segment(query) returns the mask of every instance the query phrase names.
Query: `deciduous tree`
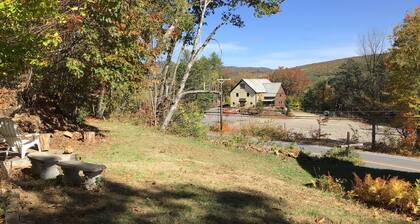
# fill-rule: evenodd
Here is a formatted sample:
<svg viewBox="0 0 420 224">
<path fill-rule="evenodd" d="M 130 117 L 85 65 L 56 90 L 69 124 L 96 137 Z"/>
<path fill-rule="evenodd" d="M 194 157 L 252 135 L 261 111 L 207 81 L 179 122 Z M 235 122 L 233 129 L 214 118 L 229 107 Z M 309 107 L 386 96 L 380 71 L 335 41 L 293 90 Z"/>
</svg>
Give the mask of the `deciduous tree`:
<svg viewBox="0 0 420 224">
<path fill-rule="evenodd" d="M 309 87 L 310 83 L 310 81 L 308 77 L 304 72 L 304 71 L 298 68 L 285 68 L 281 67 L 276 70 L 270 75 L 270 80 L 274 82 L 281 82 L 283 87 L 286 94 L 287 95 L 291 95 L 295 96 L 300 95 Z"/>
<path fill-rule="evenodd" d="M 387 57 L 386 62 L 387 67 L 391 74 L 387 82 L 387 90 L 389 93 L 394 107 L 399 113 L 400 122 L 396 122 L 403 126 L 411 127 L 411 129 L 417 131 L 417 147 L 419 146 L 420 124 L 420 6 L 414 12 L 407 15 L 404 20 L 403 24 L 396 27 L 394 31 L 393 40 L 393 45 Z"/>
<path fill-rule="evenodd" d="M 17 0 L 6 0 L 0 2 L 0 19 L 1 23 L 0 30 L 0 84 L 16 84 L 20 82 L 23 74 L 27 79 L 24 87 L 28 86 L 30 82 L 33 73 L 32 68 L 45 67 L 48 63 L 45 57 L 47 53 L 58 45 L 61 40 L 57 30 L 57 24 L 63 21 L 63 14 L 59 12 L 60 1 L 56 0 L 31 0 L 27 1 Z"/>
<path fill-rule="evenodd" d="M 180 9 L 184 16 L 182 18 L 187 17 L 185 11 L 191 20 L 184 20 L 194 22 L 189 26 L 180 26 L 178 19 L 168 24 L 168 33 L 175 33 L 178 35 L 169 35 L 167 40 L 163 39 L 163 43 L 166 44 L 166 54 L 165 64 L 160 75 L 160 82 L 158 89 L 156 104 L 157 112 L 161 113 L 157 116 L 162 119 L 161 128 L 166 129 L 171 121 L 174 114 L 180 102 L 186 95 L 207 92 L 206 90 L 185 90 L 186 84 L 190 77 L 192 67 L 199 56 L 205 48 L 214 38 L 219 29 L 223 26 L 229 24 L 240 27 L 244 26 L 244 22 L 236 11 L 238 7 L 245 6 L 254 9 L 255 16 L 260 17 L 274 14 L 280 11 L 280 4 L 285 0 L 272 0 L 268 1 L 260 0 L 255 1 L 241 0 L 237 1 L 213 0 L 188 0 L 186 7 Z M 181 45 L 181 52 L 189 48 L 191 54 L 187 61 L 186 67 L 179 82 L 174 82 L 174 77 L 177 77 L 179 61 L 178 59 L 172 71 L 168 72 L 173 60 L 172 59 L 177 42 Z M 203 39 L 202 35 L 203 29 L 207 25 L 206 20 L 209 16 L 215 16 L 221 15 L 219 22 Z M 181 0 L 176 2 L 180 5 L 184 5 Z M 177 30 L 173 32 L 171 30 Z"/>
</svg>

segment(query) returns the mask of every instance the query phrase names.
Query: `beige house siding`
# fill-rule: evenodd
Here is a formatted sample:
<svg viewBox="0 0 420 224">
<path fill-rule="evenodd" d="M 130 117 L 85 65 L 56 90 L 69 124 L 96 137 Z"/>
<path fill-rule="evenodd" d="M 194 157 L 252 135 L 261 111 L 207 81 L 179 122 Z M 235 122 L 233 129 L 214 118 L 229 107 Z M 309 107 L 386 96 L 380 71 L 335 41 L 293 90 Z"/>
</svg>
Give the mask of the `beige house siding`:
<svg viewBox="0 0 420 224">
<path fill-rule="evenodd" d="M 261 94 L 256 94 L 253 89 L 252 89 L 243 81 L 242 81 L 231 91 L 230 95 L 231 103 L 231 107 L 240 107 L 240 99 L 245 99 L 246 101 L 243 107 L 247 108 L 255 106 L 255 105 L 257 101 L 263 99 L 261 98 Z M 244 88 L 241 87 L 242 83 L 246 85 L 245 86 Z"/>
<path fill-rule="evenodd" d="M 258 102 L 263 101 L 264 97 L 264 93 L 258 93 L 256 96 L 256 102 Z"/>
</svg>

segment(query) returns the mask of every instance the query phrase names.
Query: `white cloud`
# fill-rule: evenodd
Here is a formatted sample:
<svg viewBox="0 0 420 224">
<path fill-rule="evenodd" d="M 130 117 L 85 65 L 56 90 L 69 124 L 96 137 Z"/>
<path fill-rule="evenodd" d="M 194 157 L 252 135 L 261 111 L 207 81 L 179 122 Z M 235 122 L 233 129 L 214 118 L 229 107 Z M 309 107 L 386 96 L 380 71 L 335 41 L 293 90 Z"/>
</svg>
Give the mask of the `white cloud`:
<svg viewBox="0 0 420 224">
<path fill-rule="evenodd" d="M 220 55 L 221 54 L 234 53 L 238 53 L 243 52 L 248 50 L 248 48 L 244 46 L 240 45 L 240 43 L 236 42 L 231 42 L 221 43 L 213 42 L 209 44 L 208 44 L 204 50 L 203 53 L 205 55 L 211 54 L 211 53 L 215 52 Z"/>
<path fill-rule="evenodd" d="M 248 51 L 247 47 L 243 46 L 238 42 L 224 42 L 218 43 L 213 41 L 207 45 L 201 54 L 201 55 L 206 56 L 207 56 L 214 52 L 220 56 L 223 56 L 227 54 L 238 55 L 236 54 L 242 53 Z M 180 44 L 177 44 L 174 51 L 175 58 L 177 58 L 181 48 Z M 190 45 L 187 49 L 191 51 L 192 47 Z"/>
<path fill-rule="evenodd" d="M 338 47 L 332 47 L 313 49 L 305 49 L 285 51 L 272 52 L 266 56 L 262 56 L 258 59 L 253 61 L 253 66 L 258 67 L 263 67 L 276 68 L 280 66 L 291 67 L 307 64 L 325 61 L 348 57 L 356 56 L 358 48 L 355 46 L 342 46 Z"/>
</svg>

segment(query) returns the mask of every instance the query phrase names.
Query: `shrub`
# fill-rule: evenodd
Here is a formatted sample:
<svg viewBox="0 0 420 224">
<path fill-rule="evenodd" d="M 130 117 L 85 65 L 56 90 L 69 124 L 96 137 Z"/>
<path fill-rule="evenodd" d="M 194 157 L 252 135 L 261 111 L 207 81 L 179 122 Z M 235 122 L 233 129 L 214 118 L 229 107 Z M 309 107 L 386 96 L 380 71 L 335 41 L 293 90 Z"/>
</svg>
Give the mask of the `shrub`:
<svg viewBox="0 0 420 224">
<path fill-rule="evenodd" d="M 419 197 L 419 182 L 418 180 L 414 188 L 409 182 L 394 177 L 387 179 L 377 178 L 373 179 L 371 175 L 367 174 L 363 180 L 354 173 L 355 179 L 353 188 L 349 194 L 356 199 L 372 205 L 403 211 L 418 215 L 420 210 Z"/>
<path fill-rule="evenodd" d="M 414 212 L 415 214 L 419 214 L 420 212 L 420 179 L 417 179 L 415 186 L 413 191 L 414 193 L 415 202 L 417 206 L 415 208 Z"/>
<path fill-rule="evenodd" d="M 247 136 L 253 136 L 265 141 L 279 140 L 290 141 L 295 141 L 302 138 L 302 135 L 287 130 L 280 126 L 272 125 L 268 123 L 264 123 L 266 124 L 255 125 L 257 124 L 250 124 L 242 128 L 241 127 L 240 133 Z"/>
<path fill-rule="evenodd" d="M 352 133 L 351 137 L 350 141 L 351 139 L 351 142 L 355 142 L 355 143 L 359 142 L 360 138 L 359 130 L 351 125 L 352 124 L 348 124 L 350 128 Z"/>
<path fill-rule="evenodd" d="M 256 110 L 259 115 L 264 109 L 264 106 L 263 102 L 260 101 L 256 103 Z"/>
<path fill-rule="evenodd" d="M 301 109 L 301 105 L 300 101 L 297 97 L 291 96 L 287 96 L 285 102 L 286 106 L 288 109 L 288 111 L 296 111 Z"/>
<path fill-rule="evenodd" d="M 390 128 L 385 128 L 383 131 L 383 137 L 381 141 L 379 142 L 375 148 L 375 151 L 383 152 L 388 153 L 392 153 L 402 155 L 413 156 L 420 155 L 420 151 L 418 150 L 413 149 L 413 147 L 408 144 L 407 143 L 406 138 L 402 135 L 398 136 L 394 130 Z"/>
<path fill-rule="evenodd" d="M 229 133 L 233 131 L 233 130 L 229 125 L 227 122 L 223 122 L 225 123 L 222 123 L 222 129 L 223 133 Z M 220 124 L 218 123 L 210 126 L 210 131 L 216 132 L 220 132 Z"/>
<path fill-rule="evenodd" d="M 215 144 L 220 144 L 226 146 L 224 147 L 255 151 L 262 153 L 272 154 L 276 156 L 281 158 L 290 157 L 297 158 L 300 152 L 300 150 L 292 145 L 288 147 L 283 147 L 276 144 L 272 144 L 264 142 L 251 141 L 248 137 L 239 133 L 235 133 L 237 134 L 225 135 L 217 138 L 212 141 Z"/>
<path fill-rule="evenodd" d="M 331 149 L 324 153 L 323 156 L 324 157 L 334 158 L 340 160 L 344 161 L 348 161 L 354 164 L 359 165 L 363 162 L 362 161 L 360 158 L 359 154 L 355 152 L 355 151 L 351 149 L 341 148 L 331 148 Z"/>
<path fill-rule="evenodd" d="M 201 122 L 203 115 L 201 111 L 195 103 L 185 104 L 180 106 L 174 118 L 170 131 L 175 134 L 182 136 L 189 137 L 205 138 L 207 135 L 208 127 L 202 124 Z"/>
<path fill-rule="evenodd" d="M 341 180 L 333 178 L 330 174 L 326 175 L 323 175 L 317 179 L 312 181 L 312 186 L 315 188 L 325 191 L 331 192 L 341 195 L 345 194 L 344 193 L 344 188 Z"/>
<path fill-rule="evenodd" d="M 251 144 L 250 140 L 245 136 L 237 133 L 237 134 L 228 135 L 224 135 L 218 138 L 214 141 L 213 141 L 214 143 L 224 145 L 225 147 L 234 148 L 239 148 L 245 145 Z"/>
</svg>

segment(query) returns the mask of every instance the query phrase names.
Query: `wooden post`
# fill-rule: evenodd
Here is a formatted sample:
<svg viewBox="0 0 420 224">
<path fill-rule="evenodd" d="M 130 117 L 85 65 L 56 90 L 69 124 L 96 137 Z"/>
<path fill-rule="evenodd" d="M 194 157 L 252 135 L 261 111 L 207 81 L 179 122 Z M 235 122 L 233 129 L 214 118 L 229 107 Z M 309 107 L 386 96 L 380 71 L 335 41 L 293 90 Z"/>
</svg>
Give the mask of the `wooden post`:
<svg viewBox="0 0 420 224">
<path fill-rule="evenodd" d="M 47 134 L 40 134 L 39 138 L 41 146 L 40 146 L 42 151 L 49 151 L 50 147 L 50 142 L 51 134 L 49 133 L 45 133 Z"/>
<path fill-rule="evenodd" d="M 350 132 L 347 131 L 347 137 L 346 142 L 347 144 L 346 151 L 348 157 L 350 153 Z"/>
<path fill-rule="evenodd" d="M 87 143 L 94 143 L 95 141 L 95 132 L 83 132 L 83 141 Z"/>
</svg>

